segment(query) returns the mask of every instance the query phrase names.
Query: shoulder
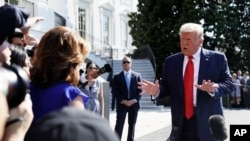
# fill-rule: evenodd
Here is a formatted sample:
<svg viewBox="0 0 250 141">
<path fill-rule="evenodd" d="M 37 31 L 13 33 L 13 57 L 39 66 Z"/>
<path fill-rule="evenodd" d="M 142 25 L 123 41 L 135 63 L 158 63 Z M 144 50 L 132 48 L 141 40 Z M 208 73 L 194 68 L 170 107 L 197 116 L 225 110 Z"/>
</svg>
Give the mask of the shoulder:
<svg viewBox="0 0 250 141">
<path fill-rule="evenodd" d="M 201 58 L 205 58 L 211 60 L 215 60 L 212 62 L 219 64 L 225 64 L 223 63 L 227 62 L 227 58 L 223 52 L 216 51 L 204 49 L 202 49 Z"/>
<path fill-rule="evenodd" d="M 176 66 L 177 64 L 175 63 L 182 63 L 184 58 L 184 56 L 182 52 L 177 52 L 179 53 L 176 53 L 165 58 L 165 59 L 162 65 Z"/>
<path fill-rule="evenodd" d="M 65 90 L 65 96 L 70 99 L 72 100 L 73 99 L 77 96 L 81 95 L 82 96 L 84 101 L 86 101 L 88 97 L 88 96 L 77 87 L 72 85 L 68 86 Z"/>
<path fill-rule="evenodd" d="M 116 77 L 116 78 L 122 75 L 123 73 L 123 71 L 122 71 L 118 73 L 113 76 Z"/>
<path fill-rule="evenodd" d="M 182 59 L 184 57 L 183 53 L 179 52 L 177 53 L 176 53 L 165 58 L 165 61 L 170 61 Z"/>
<path fill-rule="evenodd" d="M 96 84 L 101 85 L 104 81 L 100 79 L 96 79 L 95 82 Z"/>
<path fill-rule="evenodd" d="M 202 48 L 202 52 L 205 56 L 210 55 L 208 56 L 219 57 L 225 57 L 225 54 L 222 52 L 210 50 Z"/>
<path fill-rule="evenodd" d="M 136 76 L 140 76 L 141 74 L 137 72 L 133 71 L 131 71 L 131 75 L 132 74 Z"/>
<path fill-rule="evenodd" d="M 77 87 L 72 85 L 69 85 L 66 87 L 65 88 L 66 93 L 72 94 L 70 93 L 76 93 L 76 94 L 82 91 Z"/>
</svg>

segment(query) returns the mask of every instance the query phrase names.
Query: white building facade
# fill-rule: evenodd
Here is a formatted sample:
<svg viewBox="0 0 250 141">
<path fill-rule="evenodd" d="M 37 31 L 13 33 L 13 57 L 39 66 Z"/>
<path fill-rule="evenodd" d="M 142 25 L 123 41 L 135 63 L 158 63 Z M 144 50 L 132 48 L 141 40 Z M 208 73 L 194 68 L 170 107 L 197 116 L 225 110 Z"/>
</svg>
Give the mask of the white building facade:
<svg viewBox="0 0 250 141">
<path fill-rule="evenodd" d="M 2 5 L 6 3 L 14 4 L 20 6 L 25 7 L 30 10 L 32 16 L 42 16 L 46 19 L 32 27 L 31 33 L 39 40 L 44 33 L 50 29 L 56 26 L 61 25 L 66 26 L 78 31 L 83 38 L 90 42 L 92 49 L 92 51 L 88 58 L 89 59 L 95 61 L 98 65 L 102 66 L 102 64 L 108 63 L 112 59 L 117 60 L 121 59 L 124 55 L 128 53 L 132 53 L 135 47 L 131 45 L 132 41 L 132 38 L 129 34 L 130 29 L 128 25 L 129 17 L 126 15 L 131 12 L 136 12 L 138 0 L 0 0 L 0 4 Z M 99 58 L 96 56 L 99 55 Z"/>
</svg>

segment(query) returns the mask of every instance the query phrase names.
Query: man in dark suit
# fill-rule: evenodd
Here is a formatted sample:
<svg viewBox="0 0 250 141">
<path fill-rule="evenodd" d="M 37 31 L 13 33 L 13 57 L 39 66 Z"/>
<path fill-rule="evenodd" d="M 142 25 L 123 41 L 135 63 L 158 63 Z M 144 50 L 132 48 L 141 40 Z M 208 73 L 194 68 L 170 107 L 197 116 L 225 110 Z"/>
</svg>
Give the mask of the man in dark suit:
<svg viewBox="0 0 250 141">
<path fill-rule="evenodd" d="M 123 71 L 118 74 L 114 76 L 114 79 L 112 85 L 112 92 L 114 96 L 115 94 L 116 100 L 116 110 L 117 114 L 116 119 L 115 131 L 121 139 L 122 137 L 123 128 L 126 117 L 127 112 L 128 114 L 128 132 L 127 141 L 134 141 L 134 136 L 135 128 L 138 112 L 140 108 L 140 106 L 139 102 L 141 97 L 140 92 L 141 94 L 141 90 L 137 87 L 137 83 L 141 81 L 141 75 L 138 73 L 131 70 L 132 60 L 127 56 L 122 59 L 122 63 Z"/>
<path fill-rule="evenodd" d="M 202 48 L 203 39 L 203 28 L 201 25 L 193 23 L 186 23 L 181 26 L 180 31 L 180 40 L 181 52 L 170 56 L 165 59 L 160 86 L 158 84 L 158 80 L 154 83 L 144 80 L 140 84 L 139 88 L 144 90 L 144 93 L 149 93 L 156 96 L 160 99 L 170 95 L 171 101 L 172 129 L 170 136 L 170 140 L 181 141 L 213 141 L 214 139 L 209 128 L 209 117 L 212 115 L 223 115 L 222 95 L 223 96 L 230 94 L 233 90 L 233 84 L 228 66 L 227 59 L 224 54 Z"/>
</svg>

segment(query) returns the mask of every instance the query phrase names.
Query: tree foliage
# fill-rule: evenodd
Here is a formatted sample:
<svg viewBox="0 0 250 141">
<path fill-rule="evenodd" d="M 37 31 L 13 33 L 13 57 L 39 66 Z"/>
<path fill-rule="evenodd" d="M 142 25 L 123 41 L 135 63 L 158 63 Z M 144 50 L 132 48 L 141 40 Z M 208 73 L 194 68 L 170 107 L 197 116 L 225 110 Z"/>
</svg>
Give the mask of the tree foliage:
<svg viewBox="0 0 250 141">
<path fill-rule="evenodd" d="M 179 40 L 179 29 L 182 24 L 188 22 L 203 23 L 205 34 L 204 48 L 221 51 L 225 53 L 229 61 L 229 65 L 232 70 L 241 69 L 246 69 L 250 68 L 250 63 L 248 58 L 250 57 L 249 47 L 250 32 L 249 34 L 250 17 L 249 13 L 250 9 L 250 4 L 249 0 L 202 0 L 198 1 L 188 0 L 138 0 L 138 11 L 129 14 L 130 19 L 129 24 L 131 29 L 130 33 L 133 38 L 133 45 L 137 46 L 138 48 L 148 44 L 156 57 L 157 71 L 157 77 L 159 78 L 161 74 L 162 66 L 165 57 L 180 51 Z"/>
</svg>

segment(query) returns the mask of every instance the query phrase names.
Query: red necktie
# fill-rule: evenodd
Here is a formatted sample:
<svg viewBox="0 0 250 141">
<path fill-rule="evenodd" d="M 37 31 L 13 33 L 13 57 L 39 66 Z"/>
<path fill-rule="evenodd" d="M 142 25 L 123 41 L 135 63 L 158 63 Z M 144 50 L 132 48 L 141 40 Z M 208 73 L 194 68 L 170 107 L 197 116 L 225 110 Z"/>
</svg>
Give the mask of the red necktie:
<svg viewBox="0 0 250 141">
<path fill-rule="evenodd" d="M 185 70 L 184 79 L 184 89 L 185 105 L 185 117 L 188 119 L 192 117 L 193 113 L 193 92 L 194 76 L 194 65 L 192 61 L 193 56 L 189 56 L 188 59 L 189 59 Z"/>
</svg>

